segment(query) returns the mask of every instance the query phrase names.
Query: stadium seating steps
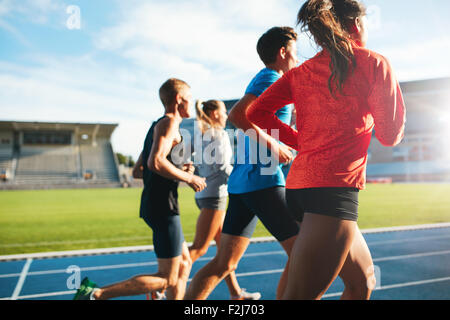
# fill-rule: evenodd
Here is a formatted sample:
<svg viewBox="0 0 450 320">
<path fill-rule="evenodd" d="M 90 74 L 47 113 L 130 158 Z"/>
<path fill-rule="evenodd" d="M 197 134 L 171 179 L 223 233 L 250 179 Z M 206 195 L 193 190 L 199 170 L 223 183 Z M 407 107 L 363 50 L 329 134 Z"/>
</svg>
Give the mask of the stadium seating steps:
<svg viewBox="0 0 450 320">
<path fill-rule="evenodd" d="M 56 146 L 23 146 L 16 157 L 11 149 L 0 149 L 0 168 L 4 173 L 6 170 L 13 171 L 15 157 L 16 163 L 15 174 L 11 180 L 5 183 L 12 185 L 86 185 L 112 185 L 120 183 L 118 171 L 112 148 L 109 142 L 100 142 L 95 145 Z M 85 179 L 85 172 L 89 172 L 93 173 L 91 179 Z"/>
</svg>

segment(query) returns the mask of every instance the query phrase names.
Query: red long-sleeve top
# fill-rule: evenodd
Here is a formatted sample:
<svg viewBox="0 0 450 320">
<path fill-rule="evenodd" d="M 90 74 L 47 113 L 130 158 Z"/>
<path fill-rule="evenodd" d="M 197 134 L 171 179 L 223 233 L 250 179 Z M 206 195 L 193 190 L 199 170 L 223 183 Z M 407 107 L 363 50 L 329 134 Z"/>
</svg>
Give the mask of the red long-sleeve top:
<svg viewBox="0 0 450 320">
<path fill-rule="evenodd" d="M 286 74 L 263 93 L 248 110 L 247 115 L 248 119 L 261 128 L 266 130 L 279 129 L 279 137 L 282 142 L 299 151 L 298 155 L 292 165 L 287 180 L 286 189 L 296 189 L 330 187 L 352 187 L 364 190 L 366 181 L 367 154 L 373 131 L 380 142 L 386 146 L 394 146 L 401 142 L 405 131 L 406 113 L 402 93 L 398 82 L 386 58 L 365 48 L 355 47 L 356 67 L 345 83 L 342 94 L 336 92 L 337 99 L 333 98 L 329 90 L 328 83 L 331 74 L 329 53 L 324 50 L 311 59 Z M 292 103 L 296 106 L 296 130 L 283 123 L 275 116 L 275 112 L 282 107 Z"/>
</svg>

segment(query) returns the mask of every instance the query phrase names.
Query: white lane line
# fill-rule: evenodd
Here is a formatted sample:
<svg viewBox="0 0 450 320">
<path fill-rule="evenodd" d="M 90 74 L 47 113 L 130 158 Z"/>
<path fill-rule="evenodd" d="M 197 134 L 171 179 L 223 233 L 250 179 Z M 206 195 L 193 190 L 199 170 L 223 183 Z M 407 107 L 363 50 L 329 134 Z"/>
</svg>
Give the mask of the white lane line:
<svg viewBox="0 0 450 320">
<path fill-rule="evenodd" d="M 62 257 L 108 254 L 148 251 L 153 251 L 153 246 L 134 246 L 132 247 L 122 247 L 103 249 L 80 250 L 55 252 L 12 255 L 0 256 L 0 261 L 9 261 L 24 260 L 28 258 L 39 259 Z M 364 229 L 360 231 L 364 234 L 389 233 L 393 232 L 414 231 L 450 228 L 450 223 L 439 223 L 437 224 L 432 224 L 411 226 L 395 227 L 372 229 Z M 251 239 L 251 243 L 270 242 L 276 241 L 276 239 L 272 237 L 265 237 L 261 238 L 255 238 Z M 91 241 L 89 240 L 73 240 L 76 241 Z"/>
<path fill-rule="evenodd" d="M 141 236 L 139 237 L 126 237 L 110 239 L 96 239 L 82 240 L 60 241 L 34 242 L 22 243 L 0 244 L 0 248 L 28 247 L 41 246 L 61 245 L 82 244 L 98 243 L 107 242 L 120 242 L 127 241 L 146 240 L 148 241 L 152 239 L 149 236 L 145 237 Z"/>
<path fill-rule="evenodd" d="M 397 260 L 408 259 L 425 257 L 441 255 L 445 255 L 450 254 L 450 249 L 445 251 L 432 252 L 413 254 L 396 256 L 386 257 L 384 257 L 373 259 L 373 262 L 379 262 Z"/>
<path fill-rule="evenodd" d="M 444 223 L 431 224 L 417 225 L 410 226 L 390 227 L 384 228 L 368 229 L 364 229 L 360 231 L 364 234 L 389 233 L 394 232 L 402 232 L 417 231 L 422 230 L 439 229 L 450 228 L 450 222 Z"/>
<path fill-rule="evenodd" d="M 417 286 L 435 283 L 450 281 L 450 277 L 445 277 L 443 278 L 432 279 L 426 280 L 416 281 L 397 284 L 382 286 L 378 288 L 377 288 L 373 291 L 379 291 L 393 289 L 408 287 L 413 286 Z M 326 294 L 321 298 L 328 298 L 341 296 L 344 292 L 339 292 L 335 293 Z"/>
<path fill-rule="evenodd" d="M 9 278 L 16 277 L 20 277 L 21 274 L 19 273 L 12 273 L 10 274 L 6 274 L 0 275 L 0 278 Z"/>
<path fill-rule="evenodd" d="M 259 275 L 276 274 L 281 273 L 285 270 L 283 269 L 276 269 L 274 270 L 270 270 L 254 272 L 250 272 L 244 273 L 236 274 L 236 277 L 243 277 Z"/>
<path fill-rule="evenodd" d="M 93 271 L 106 270 L 126 268 L 143 267 L 152 266 L 156 266 L 158 262 L 154 261 L 152 262 L 135 263 L 125 264 L 107 265 L 103 266 L 85 267 L 80 268 L 81 271 Z M 450 249 L 445 251 L 429 252 L 423 253 L 404 255 L 385 257 L 377 258 L 373 259 L 373 262 L 378 262 L 417 258 L 450 254 Z M 53 274 L 57 274 L 66 273 L 66 269 L 56 269 L 54 270 L 49 270 L 29 272 L 27 276 L 33 276 Z M 282 251 L 273 251 L 258 253 L 254 253 L 244 254 L 243 258 L 257 257 L 273 255 L 285 255 L 285 252 L 281 250 Z M 20 275 L 17 273 L 8 274 L 0 275 L 0 278 L 7 278 L 16 277 Z M 202 257 L 196 261 L 209 261 L 213 259 L 213 257 Z"/>
<path fill-rule="evenodd" d="M 70 295 L 74 295 L 76 292 L 76 290 L 71 290 L 73 291 L 65 291 L 48 293 L 36 294 L 30 295 L 26 295 L 16 298 L 21 300 L 24 299 L 32 299 L 50 297 L 57 296 Z M 0 298 L 0 300 L 7 300 L 9 299 Z"/>
<path fill-rule="evenodd" d="M 20 243 L 4 244 L 0 244 L 1 249 L 2 248 L 36 246 L 60 245 L 77 244 L 99 243 L 104 242 L 119 242 L 124 241 L 143 240 L 147 240 L 152 239 L 148 236 L 139 236 L 135 237 L 124 237 L 108 239 L 86 239 L 80 240 L 58 241 L 36 242 Z M 423 230 L 437 228 L 446 228 L 450 227 L 450 223 L 442 223 L 440 224 L 434 224 L 414 226 L 396 227 L 383 228 L 362 230 L 363 234 L 384 233 L 391 232 L 408 231 Z M 185 234 L 185 236 L 189 236 L 194 234 Z"/>
<path fill-rule="evenodd" d="M 423 285 L 428 284 L 441 282 L 450 281 L 450 277 L 444 277 L 446 278 L 441 278 L 425 280 L 411 282 L 399 284 L 395 284 L 391 285 L 383 286 L 379 289 L 376 290 L 387 290 L 392 289 L 405 287 L 412 286 Z"/>
<path fill-rule="evenodd" d="M 101 266 L 89 267 L 84 267 L 80 268 L 80 271 L 94 271 L 115 269 L 128 268 L 138 267 L 155 266 L 158 264 L 156 260 L 152 262 L 135 263 L 125 264 L 121 264 Z M 263 256 L 276 255 L 285 255 L 285 252 L 281 250 L 282 251 L 273 251 L 257 253 L 252 253 L 244 254 L 243 258 L 259 257 Z M 66 269 L 56 269 L 54 270 L 36 271 L 28 273 L 28 276 L 55 274 L 66 273 Z M 5 278 L 16 277 L 20 274 L 14 273 L 12 274 L 8 274 L 0 275 L 0 278 Z M 213 257 L 201 257 L 196 261 L 209 261 L 213 259 Z"/>
<path fill-rule="evenodd" d="M 50 246 L 55 245 L 60 245 L 83 244 L 99 243 L 110 242 L 116 242 L 133 241 L 137 241 L 142 240 L 151 241 L 151 236 L 137 236 L 135 237 L 121 237 L 109 239 L 92 239 L 78 240 L 56 241 L 33 242 L 21 243 L 14 243 L 0 244 L 0 248 L 28 247 Z M 185 237 L 193 236 L 195 234 L 185 234 L 184 233 Z"/>
<path fill-rule="evenodd" d="M 393 240 L 389 240 L 371 241 L 373 242 L 367 241 L 367 243 L 370 246 L 392 244 L 408 242 L 418 242 L 422 241 L 439 240 L 449 239 L 450 235 L 448 236 L 433 236 L 427 237 L 413 238 L 399 239 Z"/>
<path fill-rule="evenodd" d="M 283 272 L 285 270 L 283 269 L 275 269 L 273 270 L 267 270 L 254 272 L 240 273 L 234 275 L 237 277 L 244 277 L 261 275 L 274 274 L 278 274 Z M 188 282 L 192 281 L 192 278 L 190 278 L 189 277 Z"/>
<path fill-rule="evenodd" d="M 436 283 L 450 281 L 450 277 L 443 277 L 445 278 L 440 278 L 409 282 L 397 284 L 383 286 L 374 290 L 375 291 L 380 291 L 393 289 L 406 287 L 417 286 Z M 55 296 L 72 295 L 76 293 L 76 289 L 71 291 L 63 291 L 57 292 L 28 295 L 17 297 L 17 299 L 31 299 L 49 297 Z M 238 277 L 253 275 L 259 275 L 271 273 L 280 273 L 284 270 L 280 269 L 275 270 L 270 270 L 256 274 L 245 273 L 237 274 L 235 275 Z M 326 294 L 321 298 L 329 298 L 334 297 L 341 296 L 343 292 L 334 293 Z M 1 298 L 0 300 L 6 300 L 9 298 Z"/>
<path fill-rule="evenodd" d="M 51 252 L 24 254 L 10 255 L 0 256 L 0 262 L 5 262 L 26 260 L 27 258 L 38 259 L 44 259 L 65 258 L 70 257 L 91 256 L 95 256 L 113 254 L 126 254 L 131 253 L 150 252 L 154 252 L 154 246 L 150 245 L 140 246 L 123 247 L 109 248 L 97 249 L 77 250 L 69 251 Z M 263 237 L 251 239 L 251 243 L 255 243 L 276 242 L 276 239 L 272 237 Z M 216 245 L 215 241 L 210 242 L 210 246 L 214 246 Z M 187 246 L 190 247 L 193 243 L 187 243 Z"/>
<path fill-rule="evenodd" d="M 112 248 L 102 249 L 94 249 L 74 251 L 41 253 L 31 254 L 0 256 L 0 262 L 5 262 L 19 260 L 23 260 L 27 258 L 39 259 L 52 258 L 60 258 L 76 256 L 101 255 L 108 254 L 125 254 L 135 252 L 146 252 L 153 251 L 153 246 L 137 246 L 133 247 Z M 429 236 L 431 237 L 410 238 L 391 240 L 367 241 L 368 247 L 379 245 L 401 243 L 418 242 L 422 241 L 437 240 L 449 239 L 450 236 Z M 277 240 L 270 238 L 257 238 L 252 241 L 256 243 L 261 242 L 273 242 Z M 214 240 L 210 245 L 215 245 Z M 122 252 L 118 250 L 122 248 Z"/>
<path fill-rule="evenodd" d="M 29 258 L 25 263 L 24 267 L 23 268 L 18 281 L 15 288 L 13 293 L 11 297 L 11 300 L 16 300 L 18 297 L 21 291 L 26 278 L 31 264 L 33 260 Z"/>
</svg>

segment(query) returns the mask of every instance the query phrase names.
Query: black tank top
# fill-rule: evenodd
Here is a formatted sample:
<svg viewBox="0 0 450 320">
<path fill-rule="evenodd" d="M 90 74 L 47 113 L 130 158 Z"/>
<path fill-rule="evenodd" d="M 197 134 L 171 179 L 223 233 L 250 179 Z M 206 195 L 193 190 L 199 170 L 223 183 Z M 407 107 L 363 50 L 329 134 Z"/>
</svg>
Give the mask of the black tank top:
<svg viewBox="0 0 450 320">
<path fill-rule="evenodd" d="M 157 215 L 179 215 L 178 195 L 178 191 L 177 191 L 179 183 L 177 180 L 168 179 L 150 170 L 147 165 L 147 161 L 150 155 L 152 148 L 154 131 L 157 124 L 167 116 L 164 116 L 153 123 L 147 134 L 144 144 L 142 155 L 143 155 L 143 175 L 144 189 L 142 194 L 140 216 L 145 217 Z M 172 162 L 169 153 L 168 160 Z"/>
</svg>

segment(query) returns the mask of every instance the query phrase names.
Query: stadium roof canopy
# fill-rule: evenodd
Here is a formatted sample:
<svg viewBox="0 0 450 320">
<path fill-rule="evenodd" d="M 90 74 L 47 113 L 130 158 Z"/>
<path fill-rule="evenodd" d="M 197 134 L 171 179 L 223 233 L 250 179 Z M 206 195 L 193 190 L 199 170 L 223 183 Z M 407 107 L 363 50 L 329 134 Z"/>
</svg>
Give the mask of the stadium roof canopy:
<svg viewBox="0 0 450 320">
<path fill-rule="evenodd" d="M 407 110 L 407 131 L 410 133 L 422 132 L 438 133 L 450 127 L 450 78 L 443 78 L 439 79 L 435 79 L 407 82 L 400 83 L 404 97 Z"/>
<path fill-rule="evenodd" d="M 401 83 L 401 86 L 404 97 L 409 108 L 420 109 L 427 111 L 440 110 L 445 109 L 450 111 L 450 78 L 443 78 L 439 79 L 434 79 L 417 81 L 405 82 Z"/>
<path fill-rule="evenodd" d="M 118 124 L 85 123 L 70 123 L 48 122 L 32 122 L 10 121 L 0 121 L 0 131 L 70 131 L 76 134 L 87 134 L 97 136 L 110 137 L 114 131 L 118 126 Z"/>
<path fill-rule="evenodd" d="M 402 90 L 405 95 L 409 95 L 412 94 L 417 95 L 424 94 L 428 94 L 431 92 L 435 92 L 450 91 L 450 78 L 438 78 L 436 79 L 420 80 L 416 81 L 402 82 L 401 85 Z"/>
</svg>

